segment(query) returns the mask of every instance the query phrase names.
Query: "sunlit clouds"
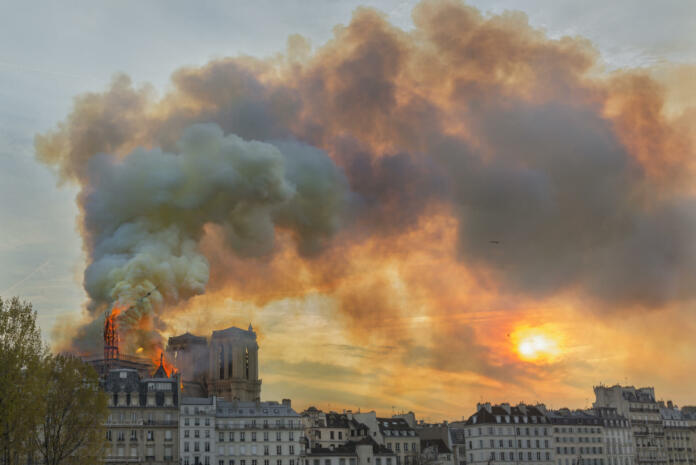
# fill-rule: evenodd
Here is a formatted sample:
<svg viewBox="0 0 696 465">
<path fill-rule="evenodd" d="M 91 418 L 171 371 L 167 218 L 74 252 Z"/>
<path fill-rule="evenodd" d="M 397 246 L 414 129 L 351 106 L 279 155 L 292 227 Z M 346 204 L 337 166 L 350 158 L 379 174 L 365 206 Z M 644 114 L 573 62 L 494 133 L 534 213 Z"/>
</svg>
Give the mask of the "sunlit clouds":
<svg viewBox="0 0 696 465">
<path fill-rule="evenodd" d="M 678 69 L 605 71 L 591 42 L 577 36 L 551 39 L 517 11 L 490 16 L 455 0 L 426 0 L 413 9 L 414 29 L 400 29 L 373 8 L 356 9 L 350 24 L 336 26 L 333 39 L 315 48 L 299 35 L 289 38 L 287 52 L 270 58 L 224 58 L 174 71 L 169 91 L 161 96 L 120 74 L 106 91 L 77 96 L 73 111 L 54 130 L 36 136 L 37 158 L 53 168 L 62 181 L 79 185 L 80 227 L 87 255 L 85 319 L 60 342 L 85 351 L 98 345 L 102 313 L 116 303 L 128 306 L 149 290 L 153 296 L 137 308 L 124 336 L 128 349 L 156 356 L 167 336 L 252 324 L 258 333 L 264 398 L 292 397 L 296 405 L 415 410 L 432 419 L 466 415 L 477 400 L 537 401 L 584 407 L 595 383 L 617 381 L 655 385 L 678 400 L 684 389 L 672 383 L 695 361 L 688 329 L 696 326 L 690 307 L 696 298 L 696 245 L 696 200 L 692 187 L 695 110 L 676 96 L 692 95 L 694 85 Z M 658 362 L 665 343 L 679 358 Z"/>
</svg>

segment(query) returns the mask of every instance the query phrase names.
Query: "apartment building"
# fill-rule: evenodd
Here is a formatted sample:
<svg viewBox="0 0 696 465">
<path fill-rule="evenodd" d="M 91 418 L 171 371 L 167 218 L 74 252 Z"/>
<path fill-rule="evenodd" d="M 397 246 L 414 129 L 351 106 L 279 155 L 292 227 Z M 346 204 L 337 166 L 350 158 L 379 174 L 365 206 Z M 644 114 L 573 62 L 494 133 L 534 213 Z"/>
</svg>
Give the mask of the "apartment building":
<svg viewBox="0 0 696 465">
<path fill-rule="evenodd" d="M 217 397 L 201 398 L 185 398 L 181 402 L 180 424 L 181 460 L 182 465 L 300 465 L 304 450 L 303 427 L 299 415 L 292 409 L 290 401 L 286 399 L 280 403 L 276 402 L 228 401 Z"/>
<path fill-rule="evenodd" d="M 607 465 L 606 460 L 604 441 L 603 421 L 595 412 L 579 410 L 560 409 L 547 411 L 547 419 L 553 427 L 553 442 L 555 450 L 555 460 L 557 465 Z"/>
<path fill-rule="evenodd" d="M 380 434 L 383 439 L 383 444 L 396 455 L 396 465 L 410 465 L 415 463 L 417 458 L 420 457 L 420 440 L 415 431 L 404 418 L 377 418 L 377 422 Z"/>
<path fill-rule="evenodd" d="M 661 404 L 660 409 L 665 435 L 665 446 L 669 465 L 693 465 L 695 462 L 694 451 L 692 445 L 694 430 L 690 415 L 681 411 L 670 401 L 665 404 Z"/>
<path fill-rule="evenodd" d="M 467 457 L 467 464 L 491 465 L 498 463 L 509 463 L 549 465 L 554 464 L 552 428 L 545 415 L 545 409 L 543 405 L 534 406 L 522 404 L 515 406 L 505 403 L 498 405 L 485 404 L 477 404 L 477 411 L 466 422 L 463 429 L 466 443 Z"/>
<path fill-rule="evenodd" d="M 420 442 L 422 461 L 430 465 L 455 465 L 453 453 L 444 440 L 437 438 L 439 439 L 421 439 Z"/>
<path fill-rule="evenodd" d="M 317 446 L 308 451 L 304 458 L 304 465 L 396 465 L 396 458 L 395 454 L 384 446 L 379 444 L 373 439 L 369 437 L 364 437 L 357 441 L 348 441 L 344 444 L 327 448 Z"/>
<path fill-rule="evenodd" d="M 633 438 L 634 458 L 636 465 L 667 465 L 668 460 L 665 442 L 665 433 L 659 404 L 655 399 L 654 388 L 650 387 L 636 388 L 632 386 L 624 386 L 616 385 L 611 387 L 601 386 L 594 387 L 596 399 L 594 407 L 611 407 L 616 408 L 618 413 L 627 418 L 630 422 Z"/>
<path fill-rule="evenodd" d="M 630 424 L 627 418 L 619 414 L 616 408 L 608 407 L 597 407 L 592 410 L 602 419 L 604 439 L 603 441 L 607 465 L 634 465 L 634 445 L 632 432 Z"/>
<path fill-rule="evenodd" d="M 320 448 L 331 449 L 347 443 L 349 441 L 355 441 L 367 436 L 367 427 L 350 418 L 346 413 L 342 413 L 330 412 L 326 413 L 313 407 L 311 407 L 301 413 L 302 420 L 305 430 L 305 435 L 308 439 L 308 446 L 311 448 Z"/>
<path fill-rule="evenodd" d="M 117 465 L 123 464 L 148 462 L 154 465 L 171 465 L 178 464 L 179 453 L 178 448 L 179 379 L 176 375 L 168 376 L 161 363 L 151 378 L 142 378 L 138 370 L 131 368 L 119 368 L 110 370 L 102 380 L 102 386 L 109 396 L 108 401 L 109 414 L 106 424 L 106 463 Z"/>
</svg>

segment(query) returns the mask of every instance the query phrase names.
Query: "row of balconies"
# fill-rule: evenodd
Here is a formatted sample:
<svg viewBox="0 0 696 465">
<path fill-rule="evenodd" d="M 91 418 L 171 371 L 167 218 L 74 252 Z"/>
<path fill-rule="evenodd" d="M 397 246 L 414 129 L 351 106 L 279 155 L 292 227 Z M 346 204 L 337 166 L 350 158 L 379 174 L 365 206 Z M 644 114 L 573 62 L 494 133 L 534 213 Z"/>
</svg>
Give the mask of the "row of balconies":
<svg viewBox="0 0 696 465">
<path fill-rule="evenodd" d="M 118 438 L 114 440 L 115 442 L 122 443 L 128 442 L 132 443 L 136 443 L 140 441 L 136 438 L 130 437 L 126 438 L 124 435 L 124 438 Z M 174 441 L 174 437 L 170 438 L 164 438 L 163 441 L 168 443 Z M 154 439 L 148 439 L 143 442 L 150 442 L 150 443 L 154 442 Z"/>
<path fill-rule="evenodd" d="M 216 429 L 233 430 L 243 430 L 247 431 L 256 429 L 257 430 L 273 430 L 277 429 L 288 430 L 302 430 L 303 428 L 301 424 L 295 425 L 281 425 L 265 424 L 261 425 L 255 424 L 249 424 L 239 425 L 235 424 L 231 425 L 223 423 L 217 423 L 215 426 Z"/>
<path fill-rule="evenodd" d="M 136 419 L 138 420 L 126 420 L 122 421 L 116 420 L 106 421 L 104 426 L 123 426 L 127 427 L 132 426 L 178 426 L 179 422 L 176 420 L 168 420 L 164 419 L 156 420 Z"/>
</svg>

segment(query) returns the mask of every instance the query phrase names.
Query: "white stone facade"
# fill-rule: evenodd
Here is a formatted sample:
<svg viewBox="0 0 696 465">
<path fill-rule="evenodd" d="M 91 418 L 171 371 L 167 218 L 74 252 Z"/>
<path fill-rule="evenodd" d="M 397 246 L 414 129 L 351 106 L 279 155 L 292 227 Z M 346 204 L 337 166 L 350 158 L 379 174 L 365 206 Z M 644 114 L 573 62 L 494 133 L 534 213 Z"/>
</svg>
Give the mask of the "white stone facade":
<svg viewBox="0 0 696 465">
<path fill-rule="evenodd" d="M 181 405 L 180 424 L 181 465 L 300 465 L 303 454 L 303 428 L 298 414 L 291 408 L 290 401 L 276 402 L 256 402 L 228 401 L 215 397 L 208 398 L 184 398 Z"/>
<path fill-rule="evenodd" d="M 478 404 L 476 413 L 470 417 L 463 426 L 467 452 L 466 463 L 471 464 L 491 465 L 504 463 L 515 464 L 527 464 L 550 465 L 554 464 L 552 428 L 542 410 L 535 406 L 502 404 L 494 407 L 490 404 Z"/>
</svg>

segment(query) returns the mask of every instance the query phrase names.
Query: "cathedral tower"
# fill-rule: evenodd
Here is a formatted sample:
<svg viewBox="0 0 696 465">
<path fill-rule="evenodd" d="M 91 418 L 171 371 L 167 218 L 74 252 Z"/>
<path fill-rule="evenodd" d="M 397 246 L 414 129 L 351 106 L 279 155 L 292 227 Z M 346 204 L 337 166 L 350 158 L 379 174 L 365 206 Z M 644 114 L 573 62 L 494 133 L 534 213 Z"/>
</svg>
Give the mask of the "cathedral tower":
<svg viewBox="0 0 696 465">
<path fill-rule="evenodd" d="M 169 338 L 167 351 L 176 368 L 182 375 L 184 396 L 210 396 L 215 395 L 230 400 L 254 401 L 260 398 L 261 381 L 258 376 L 258 346 L 255 332 L 250 324 L 248 330 L 233 327 L 213 332 L 208 344 L 205 338 L 187 333 L 183 335 Z"/>
</svg>

